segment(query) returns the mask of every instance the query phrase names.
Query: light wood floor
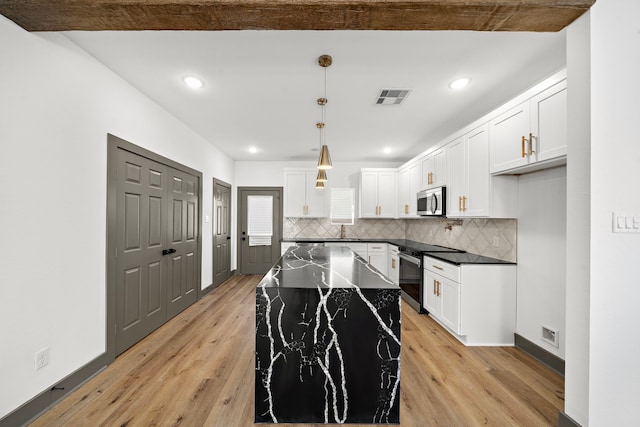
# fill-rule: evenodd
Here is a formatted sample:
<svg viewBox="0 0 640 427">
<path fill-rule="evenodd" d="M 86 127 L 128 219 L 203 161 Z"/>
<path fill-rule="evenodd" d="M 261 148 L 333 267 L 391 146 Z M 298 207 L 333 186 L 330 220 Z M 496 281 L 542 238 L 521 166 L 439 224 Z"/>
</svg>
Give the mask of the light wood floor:
<svg viewBox="0 0 640 427">
<path fill-rule="evenodd" d="M 240 427 L 253 425 L 254 400 L 255 288 L 260 276 L 235 276 L 116 359 L 111 365 L 36 420 L 31 426 L 201 426 Z M 401 425 L 406 427 L 445 426 L 555 426 L 563 406 L 564 379 L 515 348 L 493 348 L 464 347 L 427 316 L 419 315 L 404 303 L 402 323 Z"/>
</svg>

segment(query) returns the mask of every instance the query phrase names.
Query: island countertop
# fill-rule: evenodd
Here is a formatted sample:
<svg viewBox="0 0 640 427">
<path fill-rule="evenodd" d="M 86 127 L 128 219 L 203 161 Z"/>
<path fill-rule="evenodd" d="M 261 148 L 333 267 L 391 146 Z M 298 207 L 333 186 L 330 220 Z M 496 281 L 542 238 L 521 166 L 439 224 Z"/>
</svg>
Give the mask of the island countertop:
<svg viewBox="0 0 640 427">
<path fill-rule="evenodd" d="M 257 287 L 304 288 L 351 288 L 355 287 L 363 289 L 400 289 L 399 287 L 350 249 L 346 247 L 302 247 L 291 247 L 276 263 L 260 282 Z"/>
</svg>

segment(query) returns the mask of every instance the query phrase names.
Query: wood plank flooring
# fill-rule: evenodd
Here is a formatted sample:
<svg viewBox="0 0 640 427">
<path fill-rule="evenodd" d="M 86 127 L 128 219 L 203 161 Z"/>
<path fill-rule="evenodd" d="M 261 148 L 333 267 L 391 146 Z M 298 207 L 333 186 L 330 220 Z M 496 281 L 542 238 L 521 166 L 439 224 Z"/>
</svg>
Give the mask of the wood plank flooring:
<svg viewBox="0 0 640 427">
<path fill-rule="evenodd" d="M 190 426 L 241 427 L 254 425 L 254 404 L 255 288 L 261 276 L 235 276 L 120 356 L 107 368 L 33 422 L 30 426 Z M 420 315 L 404 303 L 402 323 L 401 423 L 402 427 L 457 426 L 555 426 L 564 403 L 564 379 L 514 347 L 464 347 L 428 316 Z M 290 427 L 298 426 L 293 424 L 281 424 Z"/>
</svg>

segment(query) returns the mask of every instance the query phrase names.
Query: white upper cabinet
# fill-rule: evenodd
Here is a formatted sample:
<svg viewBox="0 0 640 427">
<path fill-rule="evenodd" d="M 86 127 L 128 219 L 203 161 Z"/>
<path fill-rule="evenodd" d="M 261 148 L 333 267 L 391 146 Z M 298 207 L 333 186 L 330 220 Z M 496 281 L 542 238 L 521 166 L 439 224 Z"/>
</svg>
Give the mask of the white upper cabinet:
<svg viewBox="0 0 640 427">
<path fill-rule="evenodd" d="M 397 169 L 370 169 L 361 169 L 360 178 L 359 207 L 359 218 L 394 218 L 396 215 Z"/>
<path fill-rule="evenodd" d="M 489 172 L 489 126 L 485 124 L 468 132 L 447 145 L 447 161 L 449 175 L 447 189 L 447 217 L 481 217 L 512 218 L 516 216 L 517 204 L 517 178 L 513 176 L 502 176 L 492 177 Z"/>
<path fill-rule="evenodd" d="M 567 110 L 566 79 L 557 83 L 498 116 L 490 121 L 491 173 L 495 174 L 504 173 L 521 173 L 554 166 L 566 162 L 567 118 Z"/>
<path fill-rule="evenodd" d="M 398 199 L 398 217 L 403 218 L 420 218 L 417 214 L 417 198 L 416 196 L 421 186 L 421 166 L 420 162 L 416 162 L 407 167 L 399 169 L 398 174 L 398 187 L 397 191 Z"/>
<path fill-rule="evenodd" d="M 426 156 L 422 160 L 422 172 L 421 176 L 420 189 L 424 189 L 433 187 L 437 187 L 446 185 L 447 175 L 447 151 L 444 147 Z"/>
<path fill-rule="evenodd" d="M 484 217 L 490 215 L 490 199 L 489 188 L 490 184 L 489 165 L 489 141 L 487 124 L 475 129 L 454 141 L 447 146 L 447 153 L 449 176 L 447 191 L 447 216 L 454 217 Z"/>
<path fill-rule="evenodd" d="M 284 205 L 284 211 L 285 217 L 299 217 L 316 218 L 327 217 L 327 202 L 326 193 L 329 188 L 319 189 L 315 188 L 317 174 L 317 170 L 312 169 L 306 170 L 285 170 Z"/>
</svg>

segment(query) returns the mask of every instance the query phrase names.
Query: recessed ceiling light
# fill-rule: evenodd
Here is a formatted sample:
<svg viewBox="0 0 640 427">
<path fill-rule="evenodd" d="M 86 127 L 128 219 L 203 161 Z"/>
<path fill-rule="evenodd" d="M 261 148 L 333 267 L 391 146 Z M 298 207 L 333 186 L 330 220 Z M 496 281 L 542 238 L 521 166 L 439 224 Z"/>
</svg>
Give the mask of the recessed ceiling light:
<svg viewBox="0 0 640 427">
<path fill-rule="evenodd" d="M 449 85 L 450 88 L 455 90 L 459 90 L 467 86 L 471 81 L 471 80 L 472 79 L 464 77 L 466 78 L 460 78 L 452 81 Z"/>
<path fill-rule="evenodd" d="M 388 154 L 390 154 L 392 152 L 392 148 L 390 147 L 386 147 L 383 149 L 383 153 Z"/>
<path fill-rule="evenodd" d="M 196 77 L 192 76 L 186 76 L 182 78 L 183 82 L 189 87 L 193 89 L 199 89 L 203 87 L 204 87 L 204 82 L 200 79 Z"/>
<path fill-rule="evenodd" d="M 256 147 L 252 146 L 248 148 L 248 151 L 253 154 L 258 152 L 258 149 Z"/>
</svg>

